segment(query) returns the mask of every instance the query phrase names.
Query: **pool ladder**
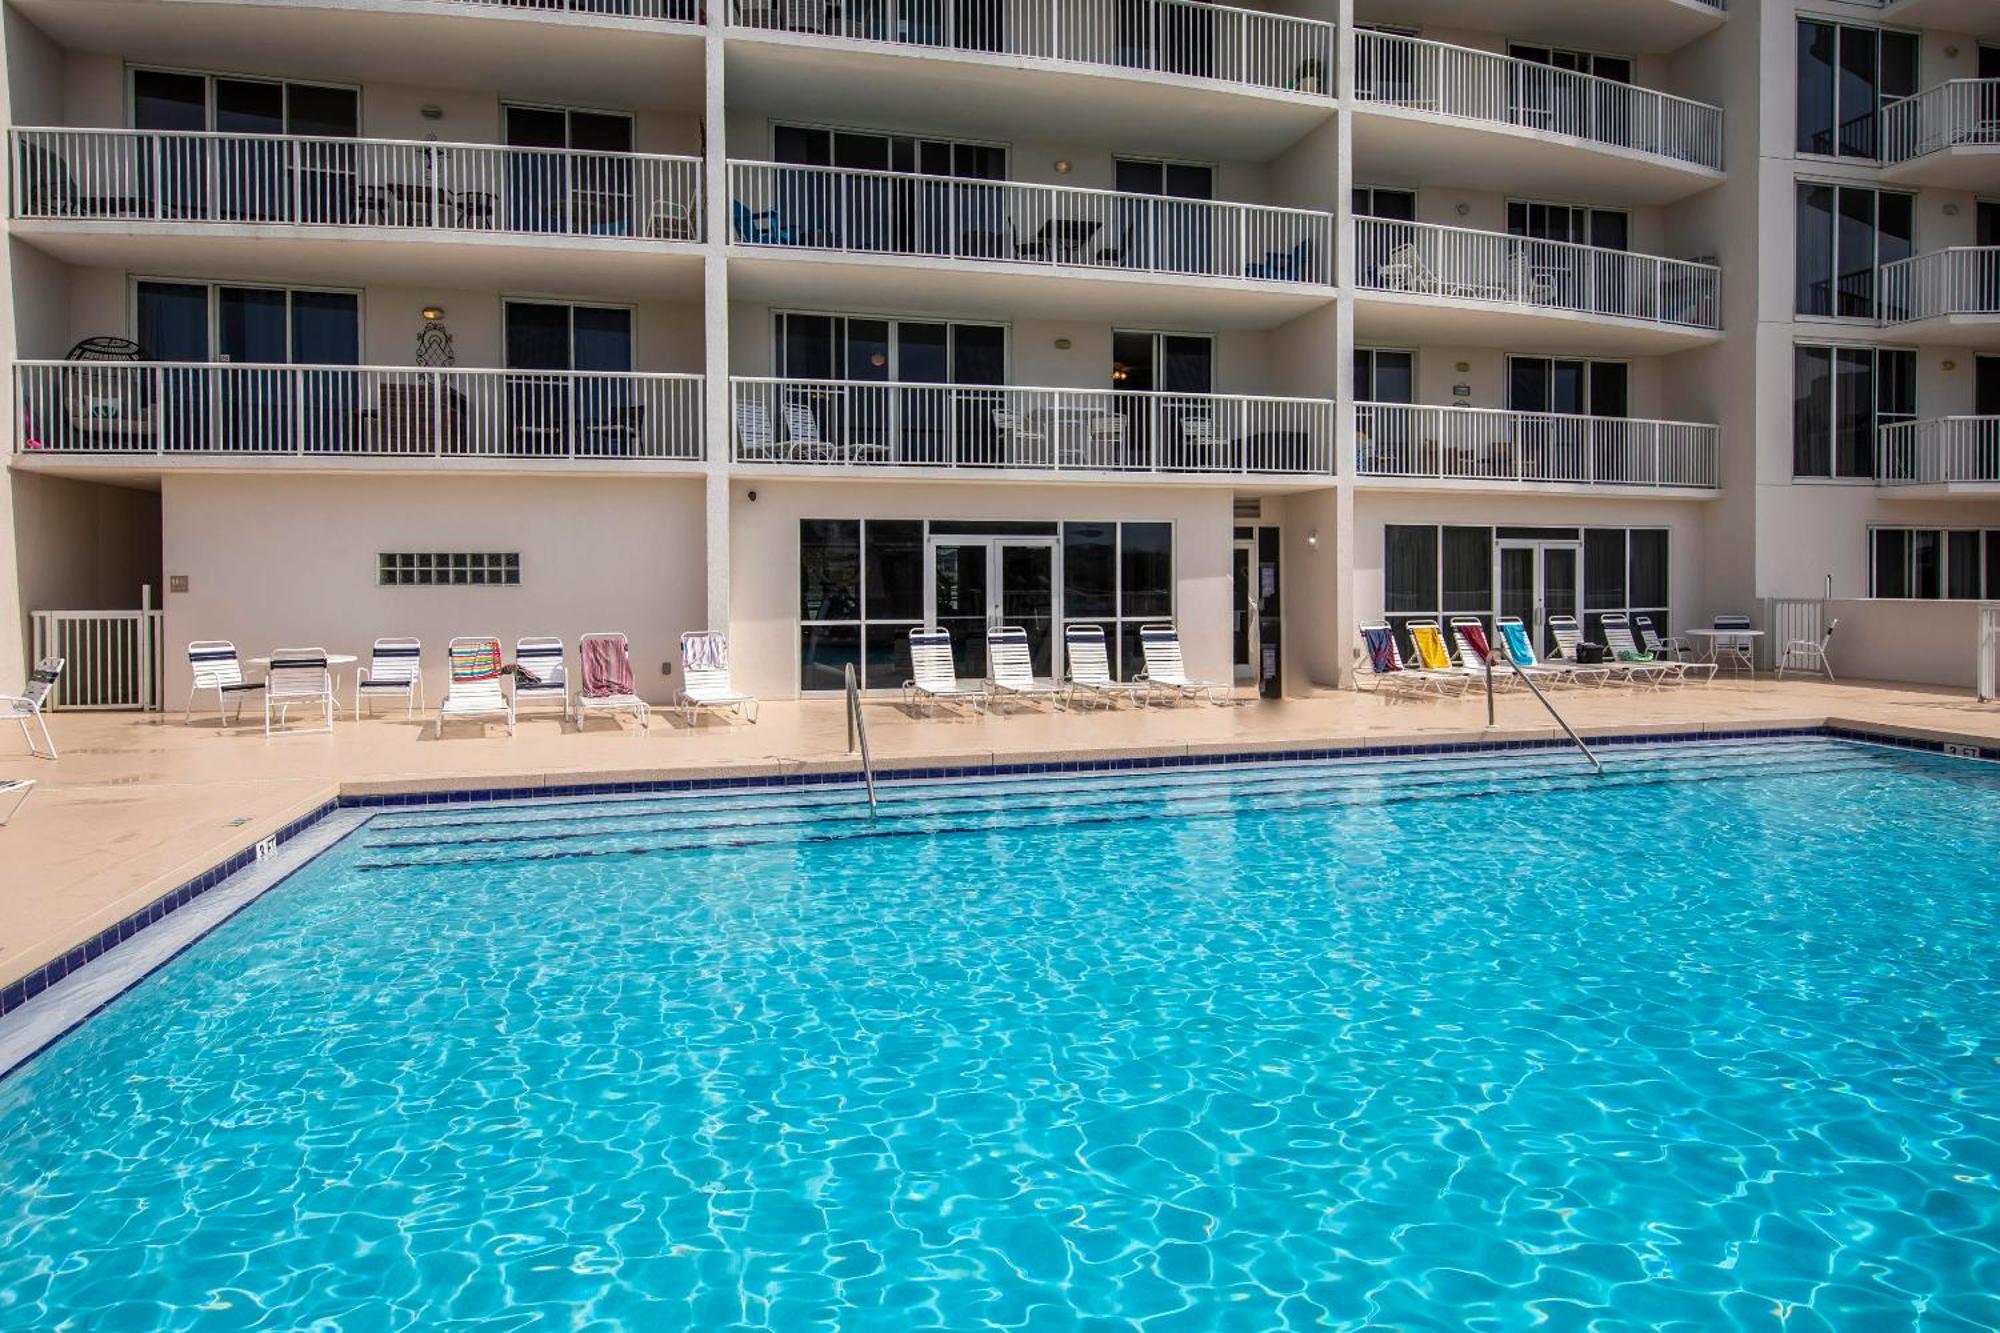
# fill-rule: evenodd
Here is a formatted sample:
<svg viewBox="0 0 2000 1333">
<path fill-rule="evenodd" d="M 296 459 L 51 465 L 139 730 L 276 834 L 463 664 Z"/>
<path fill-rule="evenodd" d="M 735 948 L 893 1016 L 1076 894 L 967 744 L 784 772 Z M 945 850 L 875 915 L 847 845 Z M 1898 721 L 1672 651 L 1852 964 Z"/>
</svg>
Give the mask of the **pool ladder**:
<svg viewBox="0 0 2000 1333">
<path fill-rule="evenodd" d="M 1583 740 L 1556 708 L 1527 671 L 1517 669 L 1514 675 L 1529 687 L 1572 742 L 1593 767 L 1597 776 L 1603 776 L 1604 769 L 1602 764 Z M 1493 654 L 1490 650 L 1486 655 L 1485 683 L 1490 727 L 1495 722 L 1495 704 L 1493 678 Z"/>
<path fill-rule="evenodd" d="M 856 672 L 852 663 L 844 667 L 844 679 L 847 727 L 847 748 L 849 753 L 859 752 L 861 769 L 871 816 L 877 812 L 877 799 L 864 717 L 861 708 L 861 699 Z"/>
</svg>

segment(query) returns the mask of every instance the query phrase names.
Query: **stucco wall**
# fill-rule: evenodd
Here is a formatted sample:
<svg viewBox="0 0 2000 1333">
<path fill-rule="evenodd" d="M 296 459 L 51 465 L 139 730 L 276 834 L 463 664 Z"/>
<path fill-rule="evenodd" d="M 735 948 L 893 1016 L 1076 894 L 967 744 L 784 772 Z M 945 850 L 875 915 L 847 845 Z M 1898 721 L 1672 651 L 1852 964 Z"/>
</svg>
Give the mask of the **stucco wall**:
<svg viewBox="0 0 2000 1333">
<path fill-rule="evenodd" d="M 1839 679 L 1896 681 L 1973 690 L 1977 684 L 1979 602 L 1853 599 L 1825 603 L 1825 621 L 1839 620 L 1827 652 L 1831 668 Z"/>
</svg>

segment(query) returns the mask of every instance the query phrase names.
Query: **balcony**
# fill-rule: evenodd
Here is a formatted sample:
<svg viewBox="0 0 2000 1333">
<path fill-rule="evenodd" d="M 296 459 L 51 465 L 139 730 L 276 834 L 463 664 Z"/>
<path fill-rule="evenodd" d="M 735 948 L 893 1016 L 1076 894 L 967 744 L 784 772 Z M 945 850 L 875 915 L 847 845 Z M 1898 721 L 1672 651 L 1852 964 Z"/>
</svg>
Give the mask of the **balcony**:
<svg viewBox="0 0 2000 1333">
<path fill-rule="evenodd" d="M 1978 350 L 2000 350 L 2000 247 L 1962 247 L 1942 250 L 1883 265 L 1878 274 L 1878 306 L 1883 324 L 1882 341 L 1904 344 L 1942 344 Z"/>
<path fill-rule="evenodd" d="M 15 366 L 16 461 L 203 466 L 285 460 L 315 468 L 425 466 L 602 468 L 647 470 L 655 464 L 697 464 L 705 457 L 702 375 L 187 363 L 21 362 Z"/>
<path fill-rule="evenodd" d="M 751 378 L 734 378 L 734 462 L 859 473 L 1196 478 L 1276 476 L 1325 479 L 1333 475 L 1333 403 L 1327 400 L 1159 392 Z"/>
<path fill-rule="evenodd" d="M 1723 112 L 1715 107 L 1639 87 L 1483 51 L 1387 33 L 1358 31 L 1354 34 L 1356 119 L 1353 138 L 1358 171 L 1380 184 L 1424 184 L 1445 180 L 1465 188 L 1637 204 L 1666 204 L 1707 188 L 1722 180 Z"/>
<path fill-rule="evenodd" d="M 1586 349 L 1630 354 L 1665 353 L 1714 341 L 1719 335 L 1720 274 L 1713 265 L 1455 227 L 1359 217 L 1354 219 L 1357 326 L 1371 339 L 1501 346 L 1517 351 Z"/>
<path fill-rule="evenodd" d="M 611 251 L 682 251 L 681 275 L 698 286 L 701 160 L 692 158 L 405 141 L 92 129 L 27 128 L 9 132 L 13 228 L 67 261 L 170 271 L 196 257 L 209 276 L 232 276 L 232 267 L 268 277 L 304 276 L 273 271 L 273 263 L 306 259 L 322 275 L 326 261 L 338 259 L 358 282 L 438 281 L 441 266 L 470 285 L 509 285 L 530 262 L 547 285 L 587 272 L 629 291 L 635 267 L 606 260 Z M 307 243 L 274 248 L 260 243 L 272 237 Z"/>
<path fill-rule="evenodd" d="M 1391 25 L 1414 29 L 1491 30 L 1499 25 L 1511 40 L 1576 50 L 1654 54 L 1673 52 L 1722 26 L 1727 16 L 1724 0 L 1623 0 L 1609 5 L 1602 0 L 1507 0 L 1504 24 L 1495 25 L 1492 0 L 1356 0 L 1355 16 L 1358 23 Z"/>
<path fill-rule="evenodd" d="M 836 107 L 843 123 L 920 125 L 932 133 L 989 138 L 1001 124 L 1015 142 L 1071 143 L 1082 128 L 1094 143 L 1116 142 L 1123 151 L 1234 160 L 1266 160 L 1333 116 L 1336 28 L 1325 21 L 1184 0 L 732 0 L 728 76 L 731 101 L 774 117 L 803 117 L 823 123 Z"/>
<path fill-rule="evenodd" d="M 1064 316 L 1162 314 L 1169 309 L 1207 325 L 1232 322 L 1217 299 L 1217 284 L 1231 291 L 1236 322 L 1279 322 L 1331 297 L 1334 217 L 1325 213 L 1247 204 L 1175 199 L 1048 185 L 735 161 L 730 164 L 733 243 L 769 260 L 761 269 L 751 265 L 744 290 L 752 295 L 797 296 L 798 284 L 808 284 L 823 299 L 879 298 L 882 264 L 898 267 L 898 294 L 922 295 L 970 311 L 979 287 L 1002 303 L 1040 302 Z M 1041 275 L 1039 284 L 1023 283 L 1022 275 Z"/>
<path fill-rule="evenodd" d="M 1356 403 L 1356 477 L 1373 484 L 1466 490 L 1713 493 L 1718 484 L 1719 427 L 1708 424 L 1421 405 Z"/>
<path fill-rule="evenodd" d="M 2000 79 L 1964 79 L 1950 81 L 1887 106 L 1883 111 L 1881 156 L 1885 179 L 1905 184 L 1969 190 L 2000 190 Z"/>
<path fill-rule="evenodd" d="M 2000 417 L 1955 416 L 1892 424 L 1881 428 L 1878 434 L 1875 471 L 1879 486 L 1895 488 L 1900 498 L 1918 498 L 1925 495 L 1947 497 L 1967 494 L 2000 495 Z"/>
</svg>

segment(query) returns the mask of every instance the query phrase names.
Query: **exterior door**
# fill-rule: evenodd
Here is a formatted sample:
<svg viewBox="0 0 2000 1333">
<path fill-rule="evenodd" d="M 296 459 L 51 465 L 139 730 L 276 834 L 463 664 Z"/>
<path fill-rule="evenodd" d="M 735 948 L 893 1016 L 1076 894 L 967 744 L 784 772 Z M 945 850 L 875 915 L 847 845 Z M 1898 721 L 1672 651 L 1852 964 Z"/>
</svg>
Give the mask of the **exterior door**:
<svg viewBox="0 0 2000 1333">
<path fill-rule="evenodd" d="M 990 631 L 1005 624 L 1026 630 L 1035 674 L 1055 679 L 1061 671 L 1057 627 L 1060 623 L 1057 543 L 1046 538 L 943 537 L 930 540 L 927 574 L 928 624 L 951 634 L 955 669 L 962 678 L 983 678 L 990 672 L 986 641 Z"/>
<path fill-rule="evenodd" d="M 1252 540 L 1239 540 L 1234 543 L 1232 556 L 1233 592 L 1233 675 L 1236 683 L 1242 684 L 1257 678 L 1259 622 L 1256 582 L 1256 545 Z"/>
<path fill-rule="evenodd" d="M 1017 626 L 1026 630 L 1035 676 L 1056 679 L 1057 634 L 1056 579 L 1056 544 L 1050 540 L 1024 541 L 1000 540 L 994 544 L 995 577 L 992 581 L 995 591 L 993 625 Z"/>
<path fill-rule="evenodd" d="M 1549 653 L 1555 645 L 1547 624 L 1551 616 L 1576 616 L 1580 604 L 1579 589 L 1581 561 L 1580 544 L 1572 542 L 1545 542 L 1503 539 L 1496 545 L 1494 582 L 1496 618 L 1519 618 L 1527 627 L 1540 655 Z"/>
</svg>

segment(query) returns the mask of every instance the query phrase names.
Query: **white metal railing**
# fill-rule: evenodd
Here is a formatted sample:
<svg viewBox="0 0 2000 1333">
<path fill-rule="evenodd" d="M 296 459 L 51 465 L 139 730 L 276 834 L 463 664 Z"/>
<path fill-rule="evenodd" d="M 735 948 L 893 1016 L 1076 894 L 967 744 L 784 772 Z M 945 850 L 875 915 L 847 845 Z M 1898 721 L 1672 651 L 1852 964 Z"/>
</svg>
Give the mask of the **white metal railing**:
<svg viewBox="0 0 2000 1333">
<path fill-rule="evenodd" d="M 64 658 L 64 669 L 48 700 L 51 710 L 120 709 L 160 709 L 164 667 L 163 611 L 147 608 L 126 610 L 40 610 L 31 612 L 31 661 L 53 656 Z"/>
<path fill-rule="evenodd" d="M 1723 114 L 1720 108 L 1624 83 L 1484 51 L 1390 33 L 1359 30 L 1354 33 L 1354 95 L 1358 102 L 1451 118 L 1509 125 L 1721 170 L 1723 162 Z"/>
<path fill-rule="evenodd" d="M 1981 606 L 1978 610 L 1979 620 L 1977 642 L 1978 659 L 1977 678 L 1978 697 L 1983 702 L 2000 698 L 2000 604 Z"/>
<path fill-rule="evenodd" d="M 17 451 L 74 454 L 251 455 L 552 458 L 698 460 L 704 457 L 702 375 L 189 363 L 19 362 L 14 373 Z"/>
<path fill-rule="evenodd" d="M 1711 488 L 1717 487 L 1719 428 L 1711 424 L 1410 404 L 1356 403 L 1356 474 L 1362 476 L 1588 484 L 1592 485 Z"/>
<path fill-rule="evenodd" d="M 1333 216 L 1295 209 L 1012 182 L 768 163 L 730 163 L 732 239 L 741 244 L 1047 265 L 1062 265 L 1329 285 L 1333 280 Z"/>
<path fill-rule="evenodd" d="M 1713 330 L 1720 328 L 1720 270 L 1713 265 L 1480 230 L 1365 217 L 1355 217 L 1355 284 L 1362 289 L 1443 296 L 1455 299 L 1522 303 L 1554 309 Z"/>
<path fill-rule="evenodd" d="M 522 233 L 693 241 L 701 236 L 699 158 L 389 140 L 100 129 L 27 128 L 9 131 L 13 218 L 376 227 L 407 230 Z"/>
<path fill-rule="evenodd" d="M 730 21 L 737 26 L 789 32 L 823 38 L 943 48 L 959 52 L 1035 58 L 1326 96 L 1333 95 L 1334 25 L 1318 20 L 1186 0 L 903 0 L 895 5 L 876 0 L 733 0 Z"/>
<path fill-rule="evenodd" d="M 1955 416 L 1889 424 L 1879 428 L 1874 471 L 1879 485 L 1890 486 L 1960 483 L 2000 483 L 2000 416 Z"/>
<path fill-rule="evenodd" d="M 697 24 L 703 22 L 703 6 L 700 0 L 449 0 L 473 8 L 494 8 L 548 11 L 595 17 L 620 17 Z"/>
<path fill-rule="evenodd" d="M 1821 644 L 1824 636 L 1826 601 L 1818 598 L 1775 598 L 1767 598 L 1763 624 L 1769 629 L 1760 646 L 1769 653 L 1768 666 L 1793 670 L 1817 670 L 1817 661 L 1809 654 L 1788 652 L 1793 643 Z M 1753 651 L 1758 642 L 1753 640 Z"/>
<path fill-rule="evenodd" d="M 1878 273 L 1878 308 L 1882 322 L 1891 324 L 1955 315 L 2000 315 L 2000 247 L 1953 247 L 1883 264 Z"/>
<path fill-rule="evenodd" d="M 1135 391 L 865 382 L 744 377 L 732 379 L 734 459 L 740 463 L 1172 473 L 1330 475 L 1333 470 L 1333 403 L 1328 400 Z"/>
<path fill-rule="evenodd" d="M 1883 109 L 1880 156 L 1885 163 L 1897 163 L 1958 146 L 2000 146 L 2000 79 L 1960 79 L 1947 82 L 1886 105 Z"/>
</svg>

